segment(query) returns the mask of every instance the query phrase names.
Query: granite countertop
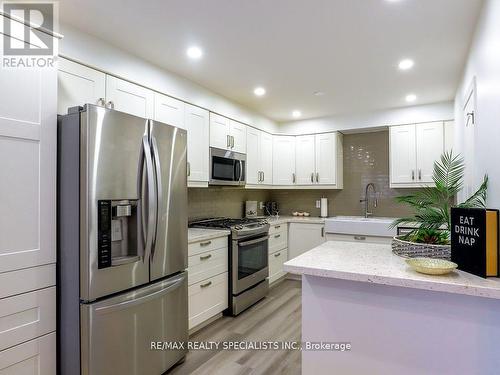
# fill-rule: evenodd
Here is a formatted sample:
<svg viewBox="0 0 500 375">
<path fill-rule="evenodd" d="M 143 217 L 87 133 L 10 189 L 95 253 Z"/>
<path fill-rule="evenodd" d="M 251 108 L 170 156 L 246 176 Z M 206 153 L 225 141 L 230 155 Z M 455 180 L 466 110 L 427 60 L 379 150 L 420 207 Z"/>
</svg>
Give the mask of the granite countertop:
<svg viewBox="0 0 500 375">
<path fill-rule="evenodd" d="M 288 223 L 310 223 L 317 224 L 315 223 L 321 224 L 325 222 L 325 218 L 309 216 L 310 217 L 288 216 L 267 216 L 264 218 L 268 221 L 270 225 L 274 225 Z"/>
<path fill-rule="evenodd" d="M 230 231 L 225 229 L 214 229 L 192 228 L 188 228 L 188 244 L 196 242 L 208 240 L 228 236 L 230 233 Z"/>
<path fill-rule="evenodd" d="M 406 263 L 404 259 L 393 254 L 390 245 L 333 241 L 329 241 L 285 263 L 284 270 L 291 273 L 308 275 L 386 285 L 452 293 L 489 298 L 500 299 L 500 279 L 496 278 L 484 279 L 462 271 L 455 271 L 447 275 L 437 276 L 424 275 L 412 270 Z"/>
</svg>

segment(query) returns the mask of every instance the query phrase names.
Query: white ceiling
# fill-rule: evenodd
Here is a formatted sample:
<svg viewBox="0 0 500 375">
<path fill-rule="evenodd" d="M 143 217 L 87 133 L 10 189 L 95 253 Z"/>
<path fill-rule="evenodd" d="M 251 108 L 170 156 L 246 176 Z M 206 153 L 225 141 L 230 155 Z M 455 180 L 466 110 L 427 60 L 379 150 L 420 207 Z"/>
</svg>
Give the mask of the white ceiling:
<svg viewBox="0 0 500 375">
<path fill-rule="evenodd" d="M 164 68 L 187 78 L 277 121 L 290 121 L 292 109 L 301 109 L 304 119 L 336 114 L 406 106 L 404 97 L 411 92 L 418 96 L 417 105 L 453 99 L 463 68 L 482 1 L 478 0 L 208 0 L 65 0 L 60 2 L 60 17 L 62 21 Z M 203 47 L 204 55 L 200 61 L 189 61 L 184 50 L 191 45 Z M 409 73 L 397 70 L 398 61 L 406 56 L 415 60 L 415 66 Z M 253 90 L 259 84 L 268 90 L 263 98 L 254 97 Z M 314 91 L 323 91 L 325 96 L 313 96 Z"/>
</svg>

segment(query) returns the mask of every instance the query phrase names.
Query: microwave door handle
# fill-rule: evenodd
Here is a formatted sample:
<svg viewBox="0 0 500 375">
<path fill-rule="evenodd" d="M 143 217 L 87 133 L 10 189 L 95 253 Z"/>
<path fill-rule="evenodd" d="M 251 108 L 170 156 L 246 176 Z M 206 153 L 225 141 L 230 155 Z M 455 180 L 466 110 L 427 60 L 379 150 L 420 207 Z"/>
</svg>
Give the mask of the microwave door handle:
<svg viewBox="0 0 500 375">
<path fill-rule="evenodd" d="M 151 148 L 149 142 L 148 135 L 143 135 L 143 147 L 146 164 L 147 181 L 148 189 L 148 215 L 147 222 L 146 239 L 145 248 L 144 261 L 149 260 L 151 252 L 153 239 L 155 222 L 156 218 L 156 204 L 154 177 L 154 171 L 152 158 L 151 153 Z"/>
<path fill-rule="evenodd" d="M 238 181 L 240 184 L 243 176 L 243 164 L 241 160 L 238 160 L 240 168 L 239 169 L 239 173 L 240 171 Z"/>
<path fill-rule="evenodd" d="M 163 207 L 162 203 L 163 203 L 162 175 L 162 171 L 161 167 L 159 153 L 156 139 L 153 135 L 152 140 L 152 145 L 154 162 L 156 179 L 156 190 L 157 194 L 156 199 L 156 204 L 155 221 L 153 239 L 152 243 L 151 258 L 153 258 L 155 251 L 155 246 L 157 235 L 158 229 L 159 213 L 159 209 Z M 168 214 L 167 216 L 166 216 L 168 221 Z"/>
</svg>

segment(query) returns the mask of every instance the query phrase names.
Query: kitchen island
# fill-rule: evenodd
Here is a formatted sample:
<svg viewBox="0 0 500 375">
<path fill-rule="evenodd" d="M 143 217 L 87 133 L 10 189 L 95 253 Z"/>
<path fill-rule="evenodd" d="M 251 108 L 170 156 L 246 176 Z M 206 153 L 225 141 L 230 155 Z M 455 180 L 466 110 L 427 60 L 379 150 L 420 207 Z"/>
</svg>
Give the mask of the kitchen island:
<svg viewBox="0 0 500 375">
<path fill-rule="evenodd" d="M 407 266 L 403 258 L 393 255 L 390 245 L 346 242 L 327 242 L 285 263 L 284 267 L 287 272 L 302 275 L 302 341 L 351 343 L 350 351 L 306 350 L 302 351 L 302 374 L 309 374 L 450 374 L 498 374 L 500 370 L 500 279 L 483 279 L 459 270 L 444 276 L 430 276 L 417 273 Z"/>
</svg>

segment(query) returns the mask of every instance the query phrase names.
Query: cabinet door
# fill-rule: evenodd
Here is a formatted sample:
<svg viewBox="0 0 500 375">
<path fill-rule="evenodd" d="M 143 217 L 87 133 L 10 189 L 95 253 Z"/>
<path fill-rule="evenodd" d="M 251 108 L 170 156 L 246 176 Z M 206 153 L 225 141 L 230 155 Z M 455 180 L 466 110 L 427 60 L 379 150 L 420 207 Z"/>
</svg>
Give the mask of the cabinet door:
<svg viewBox="0 0 500 375">
<path fill-rule="evenodd" d="M 297 136 L 295 140 L 296 148 L 296 184 L 301 185 L 309 185 L 314 184 L 315 180 L 315 135 L 307 135 L 305 136 Z"/>
<path fill-rule="evenodd" d="M 288 259 L 292 259 L 318 246 L 326 241 L 324 230 L 324 224 L 296 223 L 290 223 L 289 227 L 288 248 Z"/>
<path fill-rule="evenodd" d="M 454 147 L 454 121 L 445 121 L 444 124 L 444 150 L 448 152 L 452 151 Z M 456 155 L 456 151 L 455 149 L 455 153 Z"/>
<path fill-rule="evenodd" d="M 57 92 L 57 69 L 0 69 L 0 146 L 0 205 L 1 209 L 0 220 L 0 273 L 45 264 L 54 263 L 56 259 L 56 164 L 57 136 L 56 132 Z"/>
<path fill-rule="evenodd" d="M 260 141 L 260 131 L 254 128 L 248 127 L 247 132 L 247 149 L 248 151 L 246 155 L 246 169 L 247 167 L 246 180 L 247 184 L 256 184 L 260 183 L 260 178 L 262 174 L 260 167 L 260 156 L 261 152 Z"/>
<path fill-rule="evenodd" d="M 296 182 L 295 173 L 295 136 L 273 136 L 273 185 L 292 185 Z"/>
<path fill-rule="evenodd" d="M 155 92 L 154 95 L 154 120 L 170 125 L 181 128 L 186 129 L 185 122 L 185 115 L 184 117 L 185 106 L 184 102 L 162 94 Z"/>
<path fill-rule="evenodd" d="M 405 125 L 403 126 L 394 126 L 390 128 L 390 168 L 391 184 L 406 184 L 416 182 L 416 140 L 415 125 Z"/>
<path fill-rule="evenodd" d="M 81 106 L 87 103 L 94 104 L 105 103 L 105 73 L 90 68 L 63 58 L 59 58 L 58 65 L 58 90 L 57 113 L 61 115 L 67 114 L 68 107 Z"/>
<path fill-rule="evenodd" d="M 273 139 L 272 135 L 264 132 L 260 132 L 260 170 L 264 173 L 262 174 L 263 180 L 261 183 L 271 185 L 273 182 Z M 247 153 L 249 150 L 247 148 Z"/>
<path fill-rule="evenodd" d="M 144 118 L 153 118 L 154 112 L 154 92 L 146 88 L 109 75 L 106 75 L 106 97 L 107 101 L 112 103 L 114 109 L 137 116 Z"/>
<path fill-rule="evenodd" d="M 433 168 L 435 160 L 439 160 L 444 148 L 444 133 L 443 122 L 435 122 L 431 123 L 420 124 L 416 125 L 417 146 L 417 183 L 432 183 Z"/>
<path fill-rule="evenodd" d="M 247 125 L 231 120 L 230 121 L 230 135 L 233 137 L 231 150 L 235 152 L 242 153 L 246 153 L 246 147 Z"/>
<path fill-rule="evenodd" d="M 229 149 L 230 121 L 228 118 L 218 115 L 214 113 L 210 113 L 210 147 L 215 147 L 221 149 Z"/>
<path fill-rule="evenodd" d="M 192 105 L 186 104 L 185 109 L 185 123 L 187 130 L 188 142 L 187 140 L 189 171 L 188 181 L 207 182 L 208 184 L 209 154 L 209 112 L 206 110 Z"/>
<path fill-rule="evenodd" d="M 316 155 L 316 183 L 321 184 L 335 185 L 337 183 L 336 179 L 337 173 L 336 169 L 337 165 L 337 133 L 327 133 L 325 134 L 318 134 L 315 138 L 316 145 L 315 149 Z"/>
</svg>

